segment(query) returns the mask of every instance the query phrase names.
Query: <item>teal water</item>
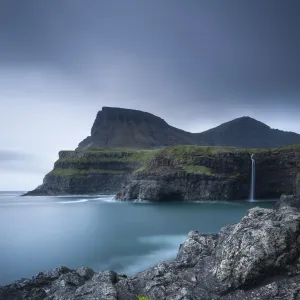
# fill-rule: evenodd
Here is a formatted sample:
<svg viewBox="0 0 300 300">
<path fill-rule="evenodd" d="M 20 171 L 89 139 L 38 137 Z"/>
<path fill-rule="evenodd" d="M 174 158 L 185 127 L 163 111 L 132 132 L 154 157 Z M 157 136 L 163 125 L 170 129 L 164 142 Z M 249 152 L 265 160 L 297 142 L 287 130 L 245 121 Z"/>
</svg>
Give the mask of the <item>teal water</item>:
<svg viewBox="0 0 300 300">
<path fill-rule="evenodd" d="M 30 277 L 41 271 L 52 269 L 61 265 L 65 265 L 71 268 L 86 266 L 90 267 L 97 271 L 109 269 L 130 275 L 160 261 L 170 259 L 176 256 L 179 246 L 185 239 L 190 230 L 197 230 L 204 233 L 218 232 L 222 226 L 239 221 L 249 208 L 257 206 L 271 208 L 275 203 L 271 201 L 244 202 L 240 201 L 227 203 L 223 202 L 171 203 L 158 204 L 148 203 L 118 202 L 113 200 L 113 196 L 99 196 L 89 197 L 85 196 L 67 197 L 19 197 L 20 193 L 12 192 L 0 192 L 0 285 L 6 284 L 23 277 Z"/>
</svg>

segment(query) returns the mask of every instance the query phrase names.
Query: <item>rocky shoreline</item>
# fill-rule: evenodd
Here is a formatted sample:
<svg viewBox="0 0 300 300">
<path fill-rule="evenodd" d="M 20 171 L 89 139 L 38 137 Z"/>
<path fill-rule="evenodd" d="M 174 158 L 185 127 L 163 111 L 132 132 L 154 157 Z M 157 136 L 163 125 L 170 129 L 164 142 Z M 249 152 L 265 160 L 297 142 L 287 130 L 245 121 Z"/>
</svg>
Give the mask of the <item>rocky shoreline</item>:
<svg viewBox="0 0 300 300">
<path fill-rule="evenodd" d="M 173 260 L 159 263 L 142 272 L 130 277 L 119 275 L 112 271 L 108 271 L 96 273 L 88 268 L 82 268 L 71 270 L 65 267 L 61 267 L 50 272 L 40 273 L 35 277 L 18 281 L 10 285 L 0 288 L 0 300 L 29 299 L 42 299 L 63 300 L 76 299 L 131 300 L 135 299 L 164 300 L 254 300 L 280 299 L 285 300 L 300 299 L 300 222 L 299 197 L 291 196 L 284 196 L 274 209 L 254 208 L 249 210 L 247 214 L 239 223 L 226 226 L 217 234 L 203 234 L 196 231 L 190 232 L 184 243 L 180 246 L 177 257 Z"/>
</svg>

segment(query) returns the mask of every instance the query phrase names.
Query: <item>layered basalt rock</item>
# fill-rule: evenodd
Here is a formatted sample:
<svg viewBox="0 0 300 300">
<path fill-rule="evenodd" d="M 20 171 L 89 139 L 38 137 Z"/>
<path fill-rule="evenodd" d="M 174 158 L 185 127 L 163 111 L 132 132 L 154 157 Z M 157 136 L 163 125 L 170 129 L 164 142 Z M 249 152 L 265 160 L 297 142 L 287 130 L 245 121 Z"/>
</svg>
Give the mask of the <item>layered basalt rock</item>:
<svg viewBox="0 0 300 300">
<path fill-rule="evenodd" d="M 257 152 L 254 157 L 256 162 L 256 187 L 255 194 L 258 199 L 271 198 L 278 199 L 283 194 L 291 195 L 292 194 L 300 194 L 300 146 L 291 146 L 277 149 L 273 149 Z"/>
<path fill-rule="evenodd" d="M 167 201 L 220 200 L 231 200 L 248 198 L 250 187 L 251 160 L 248 151 L 233 148 L 215 147 L 180 146 L 176 147 L 167 147 L 157 152 L 153 158 L 148 163 L 145 168 L 135 174 L 129 184 L 116 195 L 116 199 L 127 200 L 135 199 L 157 201 Z"/>
<path fill-rule="evenodd" d="M 46 175 L 41 186 L 25 195 L 39 195 L 90 194 L 115 194 L 121 187 L 129 182 L 133 172 L 143 165 L 152 154 L 154 150 L 148 150 L 104 149 L 100 149 L 93 151 L 61 151 L 59 154 L 59 159 L 55 162 L 53 170 Z"/>
<path fill-rule="evenodd" d="M 279 199 L 282 194 L 300 194 L 300 147 L 296 146 L 269 150 L 251 150 L 228 147 L 188 146 L 171 146 L 160 149 L 144 150 L 123 149 L 119 148 L 82 151 L 61 151 L 52 171 L 45 176 L 43 184 L 35 190 L 26 195 L 53 195 L 76 194 L 117 194 L 116 198 L 122 200 L 131 200 L 138 199 L 156 201 L 226 200 L 247 199 L 249 195 L 251 180 L 251 154 L 255 153 L 254 157 L 256 162 L 256 178 L 255 195 L 257 199 L 275 198 Z"/>
<path fill-rule="evenodd" d="M 249 150 L 227 147 L 213 147 L 180 146 L 176 147 L 167 147 L 157 152 L 144 169 L 134 175 L 128 185 L 119 191 L 116 198 L 123 200 L 137 199 L 154 201 L 177 200 L 231 200 L 248 198 L 251 184 L 251 162 L 250 155 L 254 153 L 256 167 L 255 182 L 255 198 L 260 199 L 279 199 L 282 194 L 298 194 L 300 190 L 300 147 L 296 146 L 269 150 Z"/>
<path fill-rule="evenodd" d="M 257 207 L 249 210 L 247 214 L 239 223 L 226 226 L 217 234 L 203 234 L 197 231 L 190 232 L 186 240 L 180 247 L 177 257 L 172 260 L 159 263 L 132 277 L 121 276 L 112 271 L 107 271 L 96 273 L 90 269 L 84 268 L 72 270 L 62 267 L 51 272 L 44 272 L 29 280 L 24 279 L 13 284 L 0 288 L 0 300 L 29 299 L 44 299 L 61 300 L 74 299 L 129 300 L 145 298 L 151 300 L 251 300 L 261 300 L 272 299 L 291 300 L 300 298 L 300 213 L 298 209 L 287 205 L 276 209 L 265 209 Z"/>
</svg>

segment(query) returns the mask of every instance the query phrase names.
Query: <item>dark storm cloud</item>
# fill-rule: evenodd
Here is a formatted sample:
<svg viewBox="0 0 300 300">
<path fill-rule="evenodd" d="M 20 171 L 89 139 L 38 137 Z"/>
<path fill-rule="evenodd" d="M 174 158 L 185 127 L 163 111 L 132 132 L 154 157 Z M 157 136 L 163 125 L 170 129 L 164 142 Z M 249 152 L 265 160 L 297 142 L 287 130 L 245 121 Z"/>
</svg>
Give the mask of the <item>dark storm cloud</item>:
<svg viewBox="0 0 300 300">
<path fill-rule="evenodd" d="M 122 57 L 129 60 L 128 69 L 134 61 L 144 71 L 139 77 L 144 79 L 145 83 L 136 88 L 141 93 L 148 93 L 164 80 L 188 90 L 189 94 L 184 100 L 191 103 L 199 101 L 197 95 L 201 94 L 204 98 L 214 99 L 218 101 L 219 97 L 226 96 L 248 101 L 251 97 L 266 103 L 277 101 L 273 96 L 281 95 L 295 105 L 299 102 L 300 79 L 300 17 L 300 2 L 296 0 L 285 1 L 277 0 L 230 0 L 206 1 L 194 0 L 186 1 L 168 0 L 140 1 L 136 0 L 120 1 L 75 1 L 5 0 L 0 2 L 0 35 L 1 39 L 0 63 L 7 64 L 51 66 L 59 68 L 81 84 L 91 89 L 105 88 L 105 65 Z M 97 79 L 93 84 L 94 78 L 93 67 L 100 69 Z"/>
<path fill-rule="evenodd" d="M 114 106 L 144 110 L 162 117 L 172 125 L 193 132 L 199 132 L 240 116 L 247 115 L 266 123 L 274 128 L 300 132 L 299 118 L 300 100 L 300 0 L 294 0 L 125 0 L 0 0 L 0 149 L 12 149 L 13 151 L 0 151 L 0 189 L 12 190 L 16 189 L 23 190 L 37 186 L 56 160 L 58 151 L 64 149 L 75 149 L 79 142 L 87 136 L 97 112 L 103 106 Z"/>
</svg>

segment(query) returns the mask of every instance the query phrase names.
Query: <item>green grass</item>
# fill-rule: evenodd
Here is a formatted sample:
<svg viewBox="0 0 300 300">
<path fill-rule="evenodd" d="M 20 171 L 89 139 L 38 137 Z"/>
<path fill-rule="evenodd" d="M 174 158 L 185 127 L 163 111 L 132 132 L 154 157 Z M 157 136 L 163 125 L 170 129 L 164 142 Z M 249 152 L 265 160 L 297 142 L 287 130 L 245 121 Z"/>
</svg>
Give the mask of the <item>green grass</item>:
<svg viewBox="0 0 300 300">
<path fill-rule="evenodd" d="M 60 159 L 56 162 L 65 162 L 82 164 L 92 162 L 90 163 L 97 162 L 122 162 L 127 163 L 133 162 L 145 163 L 151 159 L 157 152 L 159 150 L 131 150 L 109 149 L 100 149 L 96 150 L 91 150 L 83 152 L 87 155 L 80 158 L 71 158 L 73 157 L 63 158 Z"/>
<path fill-rule="evenodd" d="M 247 152 L 247 150 L 245 149 L 233 147 L 221 146 L 204 146 L 188 145 L 185 145 L 181 146 L 169 146 L 164 148 L 160 150 L 160 153 L 173 156 L 177 158 L 178 159 L 182 159 L 186 157 L 187 155 L 190 156 L 192 155 L 203 156 L 213 155 L 223 153 L 230 153 Z"/>
<path fill-rule="evenodd" d="M 214 159 L 214 156 L 222 153 L 245 154 L 250 154 L 269 151 L 300 151 L 300 144 L 283 147 L 270 149 L 246 149 L 222 146 L 196 146 L 192 145 L 170 146 L 158 149 L 140 149 L 118 148 L 105 148 L 93 149 L 82 152 L 84 156 L 80 158 L 71 158 L 73 157 L 59 159 L 57 162 L 63 162 L 81 165 L 82 164 L 90 164 L 93 168 L 93 163 L 108 162 L 133 163 L 137 163 L 137 168 L 132 173 L 137 173 L 147 169 L 149 165 L 148 164 L 151 159 L 161 155 L 167 158 L 176 160 L 179 167 L 182 167 L 187 173 L 202 174 L 213 176 L 215 175 L 213 171 L 210 168 L 200 165 L 203 157 L 209 160 Z M 83 170 L 75 168 L 56 168 L 50 173 L 59 176 L 83 176 L 91 174 L 121 174 L 125 171 L 119 170 L 95 169 L 87 169 Z M 240 176 L 240 174 L 235 174 L 232 176 Z"/>
<path fill-rule="evenodd" d="M 300 151 L 300 144 L 293 144 L 295 145 L 291 145 L 277 148 L 271 150 L 287 151 L 285 150 L 292 151 Z"/>
<path fill-rule="evenodd" d="M 138 300 L 150 300 L 150 299 L 142 295 L 139 295 L 137 296 Z"/>
<path fill-rule="evenodd" d="M 213 175 L 213 173 L 211 169 L 207 167 L 203 166 L 195 165 L 187 165 L 183 166 L 183 168 L 187 173 L 199 174 L 212 175 Z"/>
<path fill-rule="evenodd" d="M 300 151 L 300 144 L 292 144 L 294 145 L 283 146 L 283 147 L 271 148 L 267 148 L 249 149 L 245 149 L 251 154 L 263 152 L 274 151 Z"/>
<path fill-rule="evenodd" d="M 125 172 L 121 170 L 111 170 L 93 169 L 86 170 L 74 169 L 69 168 L 67 169 L 57 168 L 50 172 L 52 175 L 61 176 L 83 176 L 93 174 L 121 174 Z"/>
<path fill-rule="evenodd" d="M 143 165 L 140 167 L 134 170 L 133 173 L 134 174 L 144 171 L 147 167 L 145 163 L 144 165 Z"/>
</svg>

